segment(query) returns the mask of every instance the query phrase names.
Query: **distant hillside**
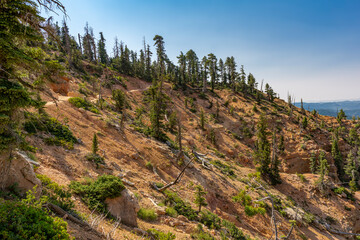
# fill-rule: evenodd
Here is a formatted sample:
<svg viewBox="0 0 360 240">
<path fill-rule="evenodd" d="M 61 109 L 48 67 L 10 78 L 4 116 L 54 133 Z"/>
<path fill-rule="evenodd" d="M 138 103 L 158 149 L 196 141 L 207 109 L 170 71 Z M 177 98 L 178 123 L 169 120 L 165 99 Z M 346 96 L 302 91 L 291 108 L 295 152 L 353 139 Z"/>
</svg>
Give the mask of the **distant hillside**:
<svg viewBox="0 0 360 240">
<path fill-rule="evenodd" d="M 309 103 L 305 103 L 303 104 L 305 109 L 311 111 L 314 109 L 320 113 L 320 114 L 328 116 L 336 116 L 338 111 L 338 110 L 343 109 L 345 112 L 348 118 L 350 118 L 353 116 L 357 117 L 360 116 L 360 101 L 341 101 L 337 102 L 325 102 Z M 298 107 L 300 107 L 301 104 L 299 102 L 294 104 Z"/>
</svg>

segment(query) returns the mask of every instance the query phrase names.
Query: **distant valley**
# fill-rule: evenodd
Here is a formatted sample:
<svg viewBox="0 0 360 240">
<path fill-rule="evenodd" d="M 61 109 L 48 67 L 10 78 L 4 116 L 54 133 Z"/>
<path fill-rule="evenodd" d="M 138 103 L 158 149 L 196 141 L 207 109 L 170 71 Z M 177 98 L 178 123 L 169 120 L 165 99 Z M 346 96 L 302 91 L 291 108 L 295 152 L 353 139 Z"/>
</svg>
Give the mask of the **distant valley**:
<svg viewBox="0 0 360 240">
<path fill-rule="evenodd" d="M 360 101 L 338 101 L 336 102 L 325 102 L 303 103 L 305 109 L 311 111 L 314 109 L 320 113 L 318 114 L 329 116 L 336 116 L 338 111 L 342 108 L 344 110 L 348 118 L 350 118 L 353 116 L 357 117 L 360 116 Z M 301 105 L 300 101 L 294 104 L 298 107 L 302 106 Z"/>
</svg>

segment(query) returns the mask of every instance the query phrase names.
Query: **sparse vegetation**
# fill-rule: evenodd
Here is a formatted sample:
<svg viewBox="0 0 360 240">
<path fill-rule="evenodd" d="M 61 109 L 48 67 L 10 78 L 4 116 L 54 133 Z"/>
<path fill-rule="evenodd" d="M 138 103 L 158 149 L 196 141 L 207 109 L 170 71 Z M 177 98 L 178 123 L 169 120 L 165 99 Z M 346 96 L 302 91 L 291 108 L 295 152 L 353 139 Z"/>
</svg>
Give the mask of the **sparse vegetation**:
<svg viewBox="0 0 360 240">
<path fill-rule="evenodd" d="M 101 175 L 95 180 L 87 179 L 81 182 L 76 181 L 72 181 L 69 186 L 73 193 L 78 194 L 82 199 L 89 207 L 91 209 L 95 209 L 100 212 L 105 212 L 106 208 L 105 199 L 108 198 L 113 198 L 117 197 L 121 195 L 121 191 L 125 189 L 125 188 L 122 182 L 119 178 L 112 175 Z"/>
<path fill-rule="evenodd" d="M 140 219 L 147 221 L 153 221 L 157 219 L 157 215 L 154 209 L 151 209 L 141 208 L 138 212 L 137 214 Z"/>
</svg>

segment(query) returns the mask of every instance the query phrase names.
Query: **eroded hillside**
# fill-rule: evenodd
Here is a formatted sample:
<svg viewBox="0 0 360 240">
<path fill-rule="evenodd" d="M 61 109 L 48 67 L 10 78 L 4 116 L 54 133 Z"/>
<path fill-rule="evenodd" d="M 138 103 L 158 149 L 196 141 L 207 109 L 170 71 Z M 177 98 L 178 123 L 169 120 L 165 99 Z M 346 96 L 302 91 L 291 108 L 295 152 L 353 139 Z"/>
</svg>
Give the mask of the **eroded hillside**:
<svg viewBox="0 0 360 240">
<path fill-rule="evenodd" d="M 167 196 L 155 190 L 151 185 L 154 181 L 160 186 L 173 181 L 184 167 L 184 161 L 178 161 L 177 152 L 177 127 L 170 129 L 170 116 L 173 111 L 179 116 L 182 128 L 182 143 L 184 151 L 193 162 L 186 170 L 180 182 L 169 188 L 195 209 L 195 185 L 201 185 L 207 193 L 205 197 L 208 204 L 205 208 L 225 220 L 232 222 L 247 235 L 253 238 L 268 239 L 274 235 L 271 217 L 271 202 L 266 193 L 254 181 L 259 182 L 271 195 L 275 203 L 275 214 L 279 236 L 287 236 L 293 223 L 293 229 L 289 239 L 346 239 L 346 235 L 335 234 L 336 231 L 349 232 L 359 232 L 359 197 L 358 192 L 348 198 L 345 193 L 332 191 L 340 187 L 336 168 L 331 153 L 331 135 L 329 128 L 339 125 L 335 119 L 306 112 L 302 114 L 300 109 L 293 107 L 291 111 L 288 104 L 281 100 L 268 101 L 265 95 L 258 104 L 255 98 L 233 93 L 230 89 L 220 89 L 204 94 L 200 90 L 189 87 L 185 90 L 175 90 L 170 83 L 164 83 L 163 90 L 168 97 L 166 119 L 163 123 L 168 141 L 159 141 L 146 134 L 146 128 L 150 125 L 149 114 L 149 103 L 143 101 L 151 83 L 135 78 L 121 75 L 122 84 L 112 84 L 109 88 L 103 87 L 101 93 L 104 100 L 102 111 L 98 103 L 98 89 L 77 76 L 69 76 L 69 82 L 60 87 L 53 83 L 52 89 L 65 88 L 64 94 L 54 93 L 58 101 L 54 104 L 53 99 L 43 95 L 46 101 L 45 110 L 48 114 L 68 126 L 78 140 L 73 149 L 46 145 L 41 134 L 35 134 L 29 137 L 30 144 L 38 148 L 36 156 L 40 164 L 36 172 L 47 176 L 60 185 L 67 186 L 70 182 L 88 178 L 94 179 L 103 174 L 109 174 L 122 177 L 127 188 L 134 193 L 139 201 L 140 207 L 157 211 L 158 217 L 151 222 L 138 219 L 140 229 L 146 230 L 152 228 L 175 234 L 177 239 L 191 239 L 191 234 L 197 233 L 197 222 L 188 220 L 183 217 L 172 217 L 165 213 L 163 203 Z M 256 140 L 256 125 L 261 114 L 265 114 L 269 132 L 276 131 L 278 138 L 284 136 L 284 151 L 277 151 L 280 162 L 280 174 L 282 183 L 274 186 L 256 177 L 253 153 Z M 319 190 L 315 183 L 319 176 L 310 172 L 310 153 L 324 151 L 330 167 L 328 189 L 324 192 Z M 242 189 L 253 199 L 264 199 L 266 213 L 251 216 L 245 212 L 246 205 L 233 199 Z M 121 89 L 126 95 L 128 106 L 122 124 L 121 115 L 114 107 L 112 93 L 113 89 Z M 96 239 L 101 237 L 68 220 L 69 230 L 77 239 Z M 105 160 L 104 164 L 96 164 L 86 159 L 86 155 L 90 152 L 94 133 L 98 135 L 99 153 Z M 76 107 L 68 101 L 72 97 L 80 97 L 97 106 L 98 114 Z M 142 239 L 141 234 L 134 234 L 130 228 L 120 225 L 114 233 L 114 239 Z M 91 211 L 77 195 L 73 194 L 76 205 L 75 209 L 89 218 Z M 95 230 L 100 231 L 101 227 L 107 231 L 112 229 L 111 220 L 105 218 Z M 221 239 L 221 230 L 204 227 L 205 231 L 217 239 Z M 351 146 L 341 139 L 339 145 L 342 152 L 346 152 Z M 205 155 L 205 162 L 197 161 L 192 152 Z M 301 122 L 305 115 L 308 119 L 308 126 L 304 129 Z M 201 129 L 200 117 L 202 113 L 205 118 L 204 129 Z M 344 126 L 349 127 L 355 123 L 344 120 Z"/>
</svg>

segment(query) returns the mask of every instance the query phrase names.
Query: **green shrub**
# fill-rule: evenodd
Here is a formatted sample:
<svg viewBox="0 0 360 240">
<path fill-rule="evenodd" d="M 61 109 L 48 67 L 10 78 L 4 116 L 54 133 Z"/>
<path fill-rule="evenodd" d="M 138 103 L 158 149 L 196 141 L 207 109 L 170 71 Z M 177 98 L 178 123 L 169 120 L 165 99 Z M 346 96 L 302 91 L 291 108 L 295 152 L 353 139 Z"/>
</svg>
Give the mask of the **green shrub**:
<svg viewBox="0 0 360 240">
<path fill-rule="evenodd" d="M 252 199 L 246 192 L 245 190 L 241 190 L 237 195 L 233 197 L 233 201 L 238 202 L 240 202 L 245 208 L 245 214 L 249 216 L 253 216 L 257 214 L 262 214 L 262 215 L 266 213 L 265 204 L 264 202 L 260 201 L 256 202 L 256 206 L 254 206 Z"/>
<path fill-rule="evenodd" d="M 306 180 L 305 176 L 302 174 L 297 173 L 295 174 L 299 177 L 300 181 L 304 183 Z"/>
<path fill-rule="evenodd" d="M 168 233 L 164 233 L 155 229 L 148 229 L 147 232 L 153 236 L 155 240 L 174 240 L 176 237 L 173 233 L 169 232 Z"/>
<path fill-rule="evenodd" d="M 306 212 L 303 216 L 304 221 L 308 224 L 310 224 L 315 220 L 315 216 L 313 214 Z"/>
<path fill-rule="evenodd" d="M 221 219 L 215 214 L 207 210 L 203 210 L 205 211 L 201 211 L 199 215 L 199 221 L 209 228 L 212 229 L 217 229 L 217 230 L 221 228 Z"/>
<path fill-rule="evenodd" d="M 42 188 L 43 186 L 42 194 L 48 196 L 49 200 L 48 201 L 60 207 L 66 211 L 72 211 L 74 207 L 74 203 L 71 199 L 71 192 L 67 191 L 64 187 L 59 185 L 51 180 L 50 178 L 45 175 L 37 174 L 37 178 L 42 182 Z"/>
<path fill-rule="evenodd" d="M 236 177 L 236 175 L 234 171 L 230 165 L 226 164 L 219 160 L 214 160 L 216 161 L 211 161 L 212 164 L 219 168 L 222 173 L 229 176 L 234 177 Z"/>
<path fill-rule="evenodd" d="M 45 139 L 45 143 L 52 145 L 63 146 L 67 148 L 72 149 L 73 148 L 73 144 L 77 142 L 77 140 L 69 128 L 61 123 L 57 119 L 49 117 L 47 114 L 40 114 L 29 113 L 25 114 L 26 120 L 24 124 L 24 129 L 29 133 L 46 132 L 51 134 L 51 137 Z"/>
<path fill-rule="evenodd" d="M 138 212 L 137 214 L 140 219 L 147 221 L 153 221 L 157 219 L 157 215 L 154 209 L 151 209 L 141 208 Z"/>
<path fill-rule="evenodd" d="M 122 111 L 126 106 L 127 105 L 126 96 L 124 92 L 120 89 L 116 89 L 112 91 L 112 98 L 115 102 L 115 106 L 118 111 L 122 112 Z"/>
<path fill-rule="evenodd" d="M 41 208 L 44 203 L 44 198 L 40 201 L 35 201 L 35 197 L 30 190 L 30 192 L 26 199 L 20 202 L 8 201 L 0 200 L 0 239 L 55 239 L 64 240 L 71 239 L 67 231 L 67 223 L 60 218 L 51 218 L 46 211 Z"/>
<path fill-rule="evenodd" d="M 185 202 L 174 192 L 167 190 L 165 190 L 164 193 L 166 195 L 165 204 L 169 204 L 176 210 L 178 214 L 183 215 L 189 219 L 190 220 L 197 220 L 197 212 L 193 209 L 192 208 L 190 204 Z"/>
<path fill-rule="evenodd" d="M 153 166 L 151 162 L 149 161 L 147 161 L 145 165 L 147 169 L 148 168 L 149 170 L 153 170 Z"/>
<path fill-rule="evenodd" d="M 178 215 L 177 211 L 172 207 L 167 207 L 166 210 L 166 214 L 169 216 L 173 217 L 177 217 Z"/>
<path fill-rule="evenodd" d="M 79 97 L 73 97 L 68 100 L 72 105 L 73 105 L 78 108 L 82 108 L 84 109 L 92 112 L 98 114 L 100 113 L 98 109 L 91 103 L 84 99 Z"/>
<path fill-rule="evenodd" d="M 85 156 L 86 160 L 90 161 L 96 164 L 97 167 L 100 164 L 105 164 L 104 158 L 97 154 L 90 153 Z"/>
<path fill-rule="evenodd" d="M 191 238 L 197 240 L 215 240 L 215 238 L 213 237 L 208 233 L 204 231 L 201 224 L 198 224 L 198 227 L 197 232 L 191 235 Z"/>
<path fill-rule="evenodd" d="M 106 208 L 106 204 L 104 202 L 106 198 L 113 198 L 117 197 L 121 195 L 121 191 L 125 189 L 125 188 L 122 182 L 118 177 L 111 175 L 101 175 L 95 180 L 89 180 L 82 182 L 72 181 L 69 186 L 72 191 L 77 194 L 81 196 L 82 200 L 88 205 L 90 209 L 96 209 L 101 212 L 105 212 Z"/>
<path fill-rule="evenodd" d="M 222 234 L 224 236 L 223 239 L 232 238 L 230 239 L 239 240 L 246 240 L 248 239 L 241 230 L 236 227 L 234 223 L 224 220 L 222 221 L 222 225 L 226 230 L 226 232 Z"/>
</svg>

